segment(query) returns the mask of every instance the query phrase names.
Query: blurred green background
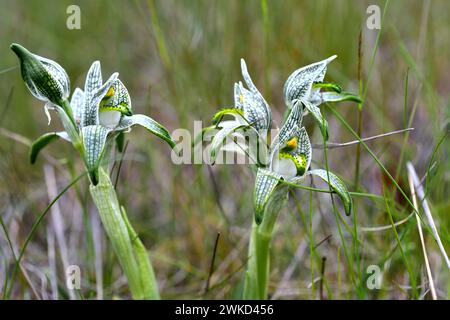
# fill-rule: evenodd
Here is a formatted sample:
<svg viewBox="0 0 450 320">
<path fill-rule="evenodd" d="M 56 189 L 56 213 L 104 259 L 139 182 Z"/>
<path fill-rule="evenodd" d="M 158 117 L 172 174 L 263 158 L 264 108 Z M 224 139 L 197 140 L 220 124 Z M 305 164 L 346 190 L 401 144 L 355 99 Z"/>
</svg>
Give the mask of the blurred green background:
<svg viewBox="0 0 450 320">
<path fill-rule="evenodd" d="M 446 1 L 391 1 L 387 6 L 382 31 L 366 29 L 367 7 L 376 3 L 383 13 L 385 1 L 74 1 L 13 1 L 1 0 L 0 21 L 0 212 L 4 226 L 0 234 L 0 293 L 15 263 L 10 246 L 17 253 L 36 218 L 48 204 L 83 168 L 71 146 L 62 142 L 49 146 L 33 167 L 28 161 L 29 142 L 45 132 L 60 129 L 56 120 L 48 127 L 41 102 L 33 98 L 22 82 L 16 57 L 8 46 L 16 41 L 34 52 L 59 62 L 70 76 L 72 89 L 84 86 L 84 77 L 93 60 L 101 60 L 104 79 L 116 70 L 130 92 L 135 112 L 149 115 L 171 130 L 178 128 L 193 129 L 193 120 L 202 120 L 206 126 L 220 107 L 233 105 L 233 83 L 241 80 L 239 58 L 245 58 L 254 81 L 271 106 L 275 123 L 279 124 L 285 109 L 282 97 L 283 84 L 292 71 L 302 66 L 337 54 L 338 58 L 329 65 L 326 80 L 337 82 L 347 91 L 359 92 L 358 63 L 361 63 L 362 87 L 367 93 L 362 111 L 361 137 L 366 137 L 412 126 L 414 131 L 369 142 L 369 146 L 409 196 L 406 161 L 413 163 L 420 177 L 427 173 L 427 198 L 445 248 L 450 247 L 449 144 L 445 136 L 449 130 L 450 54 L 450 3 Z M 137 127 L 126 137 L 129 141 L 118 183 L 118 192 L 131 220 L 151 253 L 163 298 L 238 298 L 246 262 L 247 244 L 252 217 L 253 174 L 247 166 L 173 165 L 167 145 Z M 330 196 L 299 190 L 292 194 L 288 207 L 281 213 L 272 248 L 270 295 L 278 299 L 318 299 L 320 278 L 324 285 L 323 297 L 338 299 L 400 299 L 429 297 L 422 250 L 415 218 L 410 216 L 411 210 L 367 152 L 362 148 L 358 191 L 381 195 L 381 199 L 355 197 L 359 244 L 340 220 L 342 238 L 332 213 Z M 64 195 L 39 227 L 24 257 L 22 268 L 28 276 L 17 279 L 12 295 L 13 299 L 129 298 L 126 282 L 104 235 L 84 180 Z M 351 190 L 355 191 L 356 146 L 330 150 L 328 154 L 330 169 L 343 177 Z M 425 231 L 427 250 L 439 298 L 446 299 L 450 291 L 449 271 L 430 233 Z M 323 108 L 330 126 L 330 141 L 343 142 L 356 139 L 327 108 Z M 64 269 L 71 264 L 80 265 L 82 272 L 82 288 L 76 296 L 66 290 Z M 368 265 L 380 265 L 383 275 L 381 290 L 369 290 L 366 285 Z M 356 131 L 358 121 L 358 107 L 344 102 L 335 108 Z M 77 4 L 81 10 L 81 30 L 70 30 L 66 28 L 67 6 Z M 402 247 L 398 246 L 393 228 L 371 230 L 366 227 L 390 226 L 389 211 L 395 221 L 407 220 L 396 228 Z M 220 235 L 209 291 L 205 289 L 218 231 Z M 306 124 L 313 143 L 321 143 L 320 133 L 309 118 Z M 323 167 L 323 150 L 316 150 L 314 167 Z M 354 217 L 343 220 L 353 229 Z M 322 257 L 326 258 L 324 273 L 321 278 Z M 357 54 L 360 32 L 362 57 Z M 11 246 L 6 239 L 5 229 L 11 240 Z"/>
</svg>

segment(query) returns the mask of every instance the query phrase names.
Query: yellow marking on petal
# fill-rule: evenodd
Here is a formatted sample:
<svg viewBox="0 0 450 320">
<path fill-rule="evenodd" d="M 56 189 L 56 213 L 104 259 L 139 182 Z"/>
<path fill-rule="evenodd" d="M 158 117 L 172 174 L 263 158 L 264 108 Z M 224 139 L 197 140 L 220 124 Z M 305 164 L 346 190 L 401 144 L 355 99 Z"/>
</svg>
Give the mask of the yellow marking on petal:
<svg viewBox="0 0 450 320">
<path fill-rule="evenodd" d="M 240 94 L 239 97 L 240 103 L 244 103 L 244 98 L 243 94 Z"/>
<path fill-rule="evenodd" d="M 113 87 L 111 86 L 108 90 L 104 97 L 104 99 L 106 99 L 112 97 L 115 93 L 115 91 Z"/>
<path fill-rule="evenodd" d="M 298 138 L 296 137 L 294 137 L 292 138 L 286 142 L 286 146 L 282 149 L 290 150 L 293 150 L 297 148 L 298 144 Z"/>
</svg>

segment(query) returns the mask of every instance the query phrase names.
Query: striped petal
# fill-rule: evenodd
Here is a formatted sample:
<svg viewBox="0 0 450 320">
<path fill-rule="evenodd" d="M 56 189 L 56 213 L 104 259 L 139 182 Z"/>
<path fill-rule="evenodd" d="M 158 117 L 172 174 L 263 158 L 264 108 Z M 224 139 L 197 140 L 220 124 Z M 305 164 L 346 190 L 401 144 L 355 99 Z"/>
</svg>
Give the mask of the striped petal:
<svg viewBox="0 0 450 320">
<path fill-rule="evenodd" d="M 65 70 L 56 62 L 32 53 L 25 48 L 18 44 L 12 44 L 11 48 L 16 54 L 20 60 L 21 72 L 23 80 L 33 96 L 42 101 L 49 101 L 60 106 L 63 100 L 69 96 L 70 86 L 69 78 Z"/>
<path fill-rule="evenodd" d="M 310 165 L 312 156 L 311 145 L 308 135 L 305 128 L 296 126 L 293 129 L 288 136 L 289 138 L 281 147 L 274 156 L 272 163 L 272 170 L 283 176 L 286 180 L 290 180 L 294 178 L 303 177 Z"/>
<path fill-rule="evenodd" d="M 59 90 L 57 90 L 61 92 L 62 99 L 68 98 L 70 91 L 70 81 L 68 76 L 65 70 L 56 62 L 46 58 L 35 55 L 41 62 L 54 81 L 58 84 Z"/>
<path fill-rule="evenodd" d="M 336 58 L 335 54 L 334 56 L 319 62 L 311 64 L 307 66 L 301 68 L 293 72 L 288 78 L 284 86 L 284 97 L 285 103 L 288 108 L 292 108 L 294 104 L 295 100 L 307 100 L 311 94 L 312 87 L 314 82 L 319 82 L 323 81 L 326 71 L 327 64 Z"/>
<path fill-rule="evenodd" d="M 318 92 L 310 100 L 313 105 L 318 106 L 323 103 L 329 102 L 333 102 L 352 101 L 352 102 L 361 103 L 362 101 L 360 97 L 351 93 L 345 92 Z"/>
<path fill-rule="evenodd" d="M 266 130 L 270 128 L 271 124 L 271 114 L 270 107 L 252 81 L 247 69 L 245 61 L 241 58 L 241 69 L 243 77 L 248 89 L 245 88 L 241 82 L 235 84 L 234 90 L 235 106 L 238 109 L 244 111 L 244 116 L 256 130 Z"/>
<path fill-rule="evenodd" d="M 90 176 L 91 181 L 95 186 L 98 181 L 98 168 L 100 164 L 102 156 L 104 152 L 106 141 L 110 129 L 104 127 L 99 125 L 90 125 L 82 128 L 83 142 L 85 150 L 85 163 Z"/>
<path fill-rule="evenodd" d="M 85 82 L 85 86 L 84 90 L 85 94 L 85 103 L 87 106 L 90 102 L 95 91 L 99 88 L 100 88 L 102 84 L 103 79 L 102 81 L 101 65 L 99 61 L 94 61 L 88 71 Z"/>
<path fill-rule="evenodd" d="M 328 124 L 326 120 L 323 116 L 319 108 L 308 101 L 304 101 L 303 105 L 304 105 L 306 110 L 310 112 L 318 125 L 325 140 L 328 140 Z"/>
<path fill-rule="evenodd" d="M 255 221 L 258 225 L 262 222 L 269 200 L 274 192 L 280 181 L 281 177 L 280 175 L 274 172 L 265 169 L 259 168 L 257 172 L 254 193 L 253 197 L 254 201 L 254 207 Z"/>
<path fill-rule="evenodd" d="M 82 146 L 82 144 L 78 129 L 73 123 L 63 108 L 57 105 L 53 105 L 56 110 L 63 125 L 66 135 L 67 139 L 65 139 L 71 141 L 74 146 L 79 150 L 81 150 Z"/>
<path fill-rule="evenodd" d="M 285 184 L 279 183 L 282 179 L 276 174 L 270 171 L 263 169 L 258 169 L 254 193 L 254 199 L 255 221 L 257 224 L 261 224 L 266 217 L 278 214 L 281 209 L 285 204 L 288 194 L 289 187 Z M 275 219 L 270 219 L 270 221 L 275 221 Z"/>
<path fill-rule="evenodd" d="M 99 125 L 99 106 L 101 101 L 105 96 L 117 78 L 119 74 L 114 72 L 106 82 L 93 92 L 91 97 L 88 100 L 88 96 L 85 91 L 86 98 L 88 102 L 84 111 L 83 118 L 82 123 L 83 121 L 83 126 L 95 125 Z"/>
<path fill-rule="evenodd" d="M 99 111 L 117 111 L 123 114 L 130 116 L 132 115 L 132 111 L 131 100 L 129 93 L 124 84 L 118 79 L 116 79 L 108 90 L 106 94 L 100 103 Z"/>
<path fill-rule="evenodd" d="M 330 185 L 330 186 L 336 193 L 340 198 L 344 206 L 345 211 L 346 215 L 351 215 L 353 205 L 351 196 L 346 186 L 339 177 L 332 173 L 333 172 L 328 171 L 328 175 L 326 170 L 320 169 L 314 169 L 316 170 L 311 170 L 306 173 L 309 175 L 314 175 L 319 177 Z M 329 181 L 328 179 L 329 176 Z"/>
<path fill-rule="evenodd" d="M 74 91 L 71 98 L 70 103 L 74 117 L 74 119 L 77 123 L 81 123 L 81 120 L 83 112 L 85 105 L 85 96 L 84 91 L 77 87 Z"/>
<path fill-rule="evenodd" d="M 302 123 L 303 111 L 303 104 L 301 101 L 297 101 L 294 105 L 289 114 L 279 133 L 274 139 L 271 145 L 272 153 L 275 152 L 292 137 L 292 132 L 295 127 L 301 127 Z"/>
<path fill-rule="evenodd" d="M 162 125 L 153 119 L 145 115 L 140 114 L 136 114 L 131 116 L 122 116 L 119 125 L 113 131 L 119 131 L 128 129 L 135 125 L 139 125 L 143 127 L 155 135 L 159 137 L 165 141 L 173 148 L 176 144 L 167 129 Z"/>
</svg>

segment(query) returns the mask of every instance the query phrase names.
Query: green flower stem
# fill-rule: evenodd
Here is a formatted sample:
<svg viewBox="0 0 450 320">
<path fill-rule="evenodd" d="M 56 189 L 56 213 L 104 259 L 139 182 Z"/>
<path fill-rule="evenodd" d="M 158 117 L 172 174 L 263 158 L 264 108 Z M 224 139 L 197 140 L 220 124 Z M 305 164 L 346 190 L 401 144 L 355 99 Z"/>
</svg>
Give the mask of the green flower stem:
<svg viewBox="0 0 450 320">
<path fill-rule="evenodd" d="M 78 127 L 74 119 L 72 108 L 69 101 L 66 99 L 64 99 L 61 104 L 61 106 L 66 113 L 71 122 L 75 128 L 79 128 Z"/>
<path fill-rule="evenodd" d="M 275 223 L 278 216 L 278 210 L 274 210 L 273 212 L 267 212 L 263 220 L 260 225 L 257 225 L 255 221 L 253 221 L 252 230 L 249 247 L 249 258 L 247 264 L 243 296 L 244 300 L 267 299 L 270 264 L 270 249 Z"/>
<path fill-rule="evenodd" d="M 64 98 L 56 107 L 63 126 L 76 150 L 80 153 L 81 157 L 84 158 L 84 147 L 82 141 L 79 128 L 77 124 L 74 119 L 72 109 L 68 100 Z"/>
<path fill-rule="evenodd" d="M 159 299 L 159 295 L 156 280 L 145 248 L 127 219 L 125 211 L 122 211 L 114 188 L 108 175 L 103 168 L 99 168 L 99 181 L 97 185 L 90 185 L 90 191 L 91 195 L 98 209 L 105 230 L 111 243 L 128 281 L 131 292 L 134 299 Z"/>
</svg>

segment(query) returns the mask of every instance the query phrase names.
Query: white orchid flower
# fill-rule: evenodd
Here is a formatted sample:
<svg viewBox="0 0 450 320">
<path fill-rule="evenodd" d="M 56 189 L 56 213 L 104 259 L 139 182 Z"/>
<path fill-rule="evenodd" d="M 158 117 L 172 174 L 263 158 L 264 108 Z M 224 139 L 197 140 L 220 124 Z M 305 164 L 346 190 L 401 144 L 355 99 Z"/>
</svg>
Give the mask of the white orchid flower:
<svg viewBox="0 0 450 320">
<path fill-rule="evenodd" d="M 290 75 L 284 86 L 284 97 L 286 105 L 289 109 L 289 114 L 285 122 L 268 148 L 267 143 L 268 139 L 267 135 L 271 125 L 271 112 L 269 106 L 250 78 L 245 62 L 241 60 L 242 73 L 248 89 L 244 88 L 242 83 L 235 84 L 234 96 L 235 108 L 221 110 L 213 118 L 214 125 L 205 130 L 220 129 L 213 137 L 210 147 L 211 158 L 215 159 L 220 150 L 239 152 L 242 148 L 249 156 L 261 155 L 261 148 L 266 150 L 262 153 L 268 155 L 266 161 L 260 161 L 256 162 L 257 172 L 254 194 L 255 222 L 260 225 L 266 211 L 278 211 L 287 197 L 289 188 L 303 182 L 307 175 L 316 175 L 329 183 L 333 191 L 337 193 L 343 202 L 346 213 L 350 214 L 352 207 L 352 202 L 350 194 L 342 181 L 334 174 L 321 169 L 310 170 L 312 151 L 311 144 L 306 130 L 302 125 L 303 114 L 311 113 L 319 125 L 324 137 L 328 139 L 328 126 L 318 107 L 323 102 L 348 100 L 359 101 L 358 97 L 349 93 L 343 93 L 338 85 L 323 82 L 325 76 L 327 64 L 337 57 L 333 56 L 327 59 L 299 69 Z M 241 145 L 233 147 L 228 143 L 224 143 L 227 137 L 236 136 L 242 138 L 244 132 L 255 132 L 258 136 L 259 143 L 254 149 L 249 146 Z M 222 120 L 228 115 L 232 116 L 232 120 Z M 330 89 L 334 92 L 321 91 Z"/>
<path fill-rule="evenodd" d="M 328 125 L 319 108 L 322 103 L 329 102 L 352 101 L 357 102 L 361 102 L 360 98 L 356 95 L 347 92 L 343 92 L 340 86 L 336 84 L 323 81 L 325 77 L 327 69 L 327 65 L 338 56 L 334 55 L 326 59 L 300 68 L 290 75 L 285 83 L 283 90 L 285 103 L 288 108 L 292 108 L 296 101 L 302 101 L 304 106 L 304 113 L 311 113 L 321 130 L 322 134 L 327 141 L 328 137 Z"/>
<path fill-rule="evenodd" d="M 297 101 L 291 110 L 289 115 L 279 133 L 272 142 L 269 153 L 270 155 L 268 167 L 262 167 L 258 168 L 255 186 L 254 195 L 255 219 L 258 224 L 261 222 L 266 211 L 278 210 L 279 203 L 269 201 L 273 196 L 279 202 L 283 199 L 287 199 L 289 188 L 299 184 L 303 182 L 306 176 L 311 175 L 316 175 L 328 183 L 333 190 L 342 200 L 346 214 L 350 214 L 352 209 L 352 202 L 350 194 L 341 179 L 331 172 L 320 169 L 311 170 L 310 167 L 312 156 L 312 150 L 310 141 L 306 129 L 302 125 L 302 119 L 303 115 L 302 111 L 304 107 L 302 101 Z"/>
<path fill-rule="evenodd" d="M 14 44 L 10 47 L 18 56 L 21 61 L 22 76 L 31 93 L 40 100 L 53 103 L 64 126 L 65 131 L 47 133 L 38 138 L 32 145 L 30 155 L 31 163 L 35 162 L 39 152 L 51 142 L 60 138 L 71 142 L 81 154 L 94 186 L 98 180 L 98 169 L 105 153 L 117 136 L 135 125 L 140 125 L 167 142 L 173 148 L 175 143 L 166 128 L 151 118 L 145 115 L 132 113 L 131 100 L 127 89 L 118 78 L 118 73 L 113 73 L 107 81 L 103 84 L 100 62 L 95 60 L 87 74 L 84 90 L 76 88 L 73 93 L 69 104 L 67 99 L 69 95 L 69 80 L 66 73 L 62 67 L 54 61 L 34 55 L 20 45 Z"/>
<path fill-rule="evenodd" d="M 219 150 L 233 152 L 248 154 L 251 158 L 256 160 L 260 163 L 264 163 L 266 155 L 262 153 L 253 152 L 260 147 L 250 149 L 244 144 L 237 144 L 233 142 L 229 142 L 224 146 L 223 144 L 230 135 L 238 140 L 244 139 L 243 133 L 256 137 L 257 145 L 267 146 L 267 134 L 271 127 L 271 111 L 269 105 L 254 84 L 248 72 L 245 61 L 241 58 L 241 72 L 247 88 L 240 82 L 234 84 L 234 108 L 228 108 L 220 111 L 212 118 L 215 125 L 206 129 L 219 129 L 219 131 L 215 134 L 210 147 L 210 154 L 213 164 Z M 227 120 L 222 120 L 228 115 L 233 119 Z"/>
</svg>

